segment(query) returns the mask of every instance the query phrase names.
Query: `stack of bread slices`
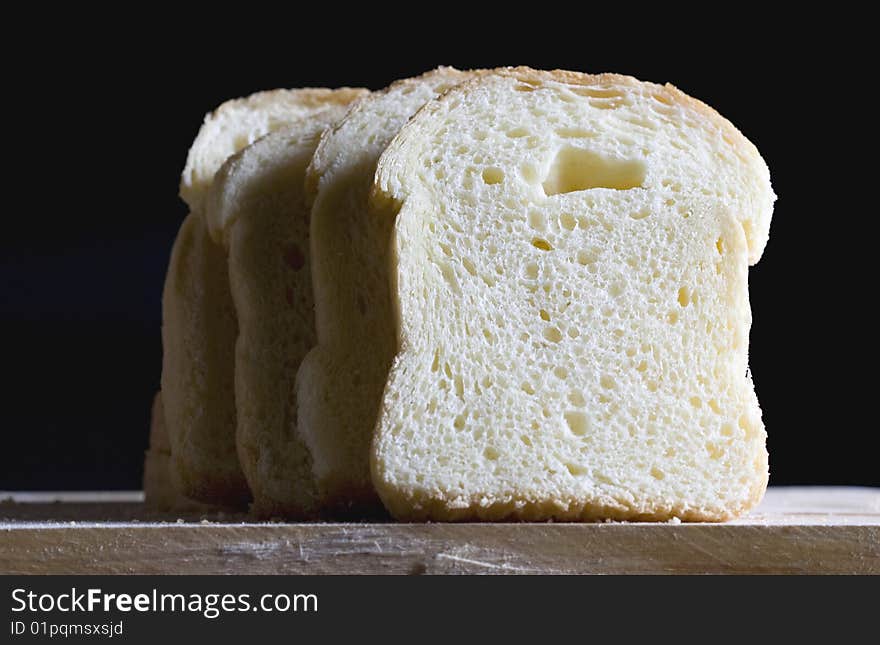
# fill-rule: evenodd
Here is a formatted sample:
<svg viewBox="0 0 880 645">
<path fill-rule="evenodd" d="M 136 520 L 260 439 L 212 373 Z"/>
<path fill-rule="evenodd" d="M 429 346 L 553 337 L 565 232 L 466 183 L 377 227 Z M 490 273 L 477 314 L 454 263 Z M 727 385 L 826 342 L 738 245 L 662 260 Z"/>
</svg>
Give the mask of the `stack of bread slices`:
<svg viewBox="0 0 880 645">
<path fill-rule="evenodd" d="M 188 155 L 180 192 L 190 209 L 174 244 L 163 296 L 163 367 L 145 473 L 146 500 L 157 508 L 248 507 L 257 518 L 362 517 L 384 507 L 396 518 L 408 520 L 722 520 L 738 516 L 759 502 L 769 477 L 764 429 L 748 366 L 749 327 L 748 266 L 758 261 L 767 242 L 774 198 L 767 167 L 755 147 L 717 111 L 675 89 L 617 75 L 509 68 L 465 72 L 445 67 L 372 93 L 356 89 L 277 90 L 226 103 L 207 117 Z"/>
</svg>

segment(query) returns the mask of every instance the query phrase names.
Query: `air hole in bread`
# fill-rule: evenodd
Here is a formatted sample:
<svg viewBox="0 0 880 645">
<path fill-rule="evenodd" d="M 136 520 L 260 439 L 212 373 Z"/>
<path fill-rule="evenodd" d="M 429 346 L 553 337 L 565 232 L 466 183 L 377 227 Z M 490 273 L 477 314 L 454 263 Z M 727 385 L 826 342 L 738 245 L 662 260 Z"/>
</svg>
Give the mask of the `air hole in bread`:
<svg viewBox="0 0 880 645">
<path fill-rule="evenodd" d="M 536 184 L 540 182 L 539 174 L 536 168 L 531 164 L 525 163 L 521 168 L 521 174 L 524 180 L 530 184 Z"/>
<path fill-rule="evenodd" d="M 689 291 L 687 287 L 681 287 L 678 292 L 678 301 L 681 307 L 686 307 L 690 304 L 691 300 Z"/>
<path fill-rule="evenodd" d="M 589 101 L 590 106 L 596 109 L 603 110 L 614 110 L 626 104 L 625 100 L 619 99 L 593 99 Z"/>
<path fill-rule="evenodd" d="M 530 135 L 530 131 L 527 129 L 522 127 L 518 127 L 510 130 L 506 133 L 509 138 L 519 138 Z"/>
<path fill-rule="evenodd" d="M 584 97 L 600 99 L 617 99 L 624 98 L 624 94 L 618 89 L 610 87 L 579 87 L 571 89 L 573 92 Z"/>
<path fill-rule="evenodd" d="M 532 240 L 532 245 L 536 248 L 543 251 L 549 251 L 553 249 L 553 246 L 546 240 L 540 238 L 536 238 Z"/>
<path fill-rule="evenodd" d="M 464 388 L 463 381 L 461 376 L 456 375 L 454 379 L 454 383 L 456 395 L 460 398 L 463 398 L 464 392 Z"/>
<path fill-rule="evenodd" d="M 542 320 L 550 322 L 550 317 L 548 313 L 543 309 L 541 309 L 540 311 L 539 309 L 539 314 Z"/>
<path fill-rule="evenodd" d="M 450 285 L 457 294 L 460 289 L 452 266 L 446 262 L 439 262 L 438 266 L 444 278 Z"/>
<path fill-rule="evenodd" d="M 576 390 L 571 390 L 568 395 L 568 399 L 571 404 L 577 407 L 584 407 L 586 404 L 585 398 L 581 392 Z"/>
<path fill-rule="evenodd" d="M 493 461 L 497 460 L 500 456 L 499 451 L 493 447 L 490 446 L 484 449 L 484 457 L 488 460 Z"/>
<path fill-rule="evenodd" d="M 548 327 L 544 329 L 543 334 L 544 338 L 549 341 L 554 343 L 558 343 L 562 340 L 563 336 L 559 329 L 555 327 Z"/>
<path fill-rule="evenodd" d="M 475 266 L 472 261 L 467 258 L 461 258 L 462 265 L 463 265 L 469 274 L 475 277 L 477 273 Z"/>
<path fill-rule="evenodd" d="M 542 184 L 545 194 L 549 196 L 598 188 L 608 188 L 618 190 L 625 190 L 641 187 L 645 179 L 646 168 L 643 162 L 638 160 L 626 160 L 604 157 L 586 149 L 571 147 L 563 147 L 557 153 Z"/>
<path fill-rule="evenodd" d="M 558 136 L 562 138 L 594 138 L 599 135 L 595 132 L 581 128 L 571 128 L 567 127 L 565 128 L 560 128 L 555 131 Z"/>
<path fill-rule="evenodd" d="M 577 252 L 577 260 L 579 264 L 584 265 L 588 265 L 594 263 L 597 259 L 597 255 L 594 251 L 582 250 Z"/>
<path fill-rule="evenodd" d="M 546 229 L 546 224 L 545 219 L 542 213 L 538 211 L 530 211 L 528 218 L 529 223 L 532 228 L 536 230 L 543 231 Z"/>
<path fill-rule="evenodd" d="M 562 213 L 559 218 L 560 226 L 566 230 L 571 231 L 575 229 L 577 225 L 577 220 L 572 214 L 568 213 Z"/>
<path fill-rule="evenodd" d="M 710 459 L 714 460 L 718 460 L 722 458 L 724 454 L 723 448 L 712 442 L 706 442 L 705 447 Z"/>
<path fill-rule="evenodd" d="M 501 183 L 504 179 L 504 174 L 501 169 L 494 167 L 483 169 L 482 174 L 482 179 L 487 185 L 491 185 Z"/>
<path fill-rule="evenodd" d="M 661 480 L 665 478 L 665 473 L 657 467 L 652 467 L 650 471 L 651 476 L 658 480 Z"/>
<path fill-rule="evenodd" d="M 587 434 L 589 427 L 588 419 L 584 413 L 579 411 L 568 411 L 564 413 L 564 418 L 571 433 L 577 436 L 583 436 Z"/>
<path fill-rule="evenodd" d="M 627 122 L 635 126 L 651 130 L 655 129 L 653 123 L 646 119 L 635 116 L 629 116 L 624 118 Z M 648 150 L 643 150 L 643 154 L 647 154 Z"/>
<path fill-rule="evenodd" d="M 572 463 L 566 463 L 566 467 L 570 474 L 575 477 L 585 476 L 589 473 L 586 468 L 580 465 Z"/>
</svg>

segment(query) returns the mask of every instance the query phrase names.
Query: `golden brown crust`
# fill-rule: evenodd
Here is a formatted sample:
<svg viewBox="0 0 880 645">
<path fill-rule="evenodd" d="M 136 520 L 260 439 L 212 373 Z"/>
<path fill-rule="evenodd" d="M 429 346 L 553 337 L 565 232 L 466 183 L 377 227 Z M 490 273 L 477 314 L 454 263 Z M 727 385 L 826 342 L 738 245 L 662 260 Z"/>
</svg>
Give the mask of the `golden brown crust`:
<svg viewBox="0 0 880 645">
<path fill-rule="evenodd" d="M 406 494 L 402 491 L 391 487 L 380 487 L 380 496 L 386 508 L 396 520 L 413 522 L 436 521 L 452 522 L 481 521 L 499 522 L 506 521 L 545 521 L 549 520 L 575 522 L 610 520 L 627 521 L 662 522 L 676 519 L 686 522 L 724 522 L 740 517 L 760 503 L 766 489 L 766 480 L 754 485 L 748 499 L 733 505 L 715 508 L 696 508 L 675 504 L 634 507 L 627 502 L 610 503 L 604 500 L 579 499 L 546 501 L 530 500 L 514 495 L 502 501 L 494 501 L 481 495 L 451 503 L 447 499 Z"/>
</svg>

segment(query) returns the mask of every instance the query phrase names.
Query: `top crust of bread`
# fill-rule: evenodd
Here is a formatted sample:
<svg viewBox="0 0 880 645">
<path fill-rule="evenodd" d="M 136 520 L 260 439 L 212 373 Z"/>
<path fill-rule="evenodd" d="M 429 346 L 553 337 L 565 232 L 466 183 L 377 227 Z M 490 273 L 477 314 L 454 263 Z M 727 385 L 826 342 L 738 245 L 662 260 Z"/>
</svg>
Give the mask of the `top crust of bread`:
<svg viewBox="0 0 880 645">
<path fill-rule="evenodd" d="M 630 76 L 611 73 L 589 74 L 566 70 L 537 70 L 526 67 L 509 67 L 495 70 L 499 75 L 510 76 L 528 85 L 540 85 L 545 82 L 554 82 L 570 85 L 588 86 L 592 85 L 623 86 L 650 90 L 658 101 L 672 107 L 685 108 L 705 118 L 740 158 L 756 175 L 758 184 L 766 188 L 761 194 L 755 196 L 750 208 L 734 215 L 743 225 L 749 249 L 749 264 L 753 265 L 758 262 L 768 241 L 773 208 L 776 196 L 771 187 L 769 169 L 755 146 L 736 127 L 707 104 L 686 94 L 671 84 L 661 85 L 642 81 Z M 440 105 L 428 103 L 422 110 L 437 110 Z M 385 199 L 379 190 L 374 195 L 380 204 Z M 392 181 L 388 186 L 388 195 L 393 196 L 395 187 Z M 385 176 L 393 177 L 392 169 L 380 169 Z M 388 163 L 393 163 L 395 155 L 391 153 L 385 156 Z M 391 145 L 402 145 L 402 138 Z M 478 78 L 469 83 L 480 83 Z"/>
<path fill-rule="evenodd" d="M 193 211 L 201 211 L 205 195 L 210 186 L 215 174 L 225 160 L 268 133 L 285 128 L 301 119 L 310 118 L 321 111 L 335 106 L 346 105 L 355 99 L 366 94 L 367 90 L 356 88 L 327 89 L 323 88 L 305 88 L 301 89 L 282 89 L 259 92 L 244 98 L 227 101 L 212 112 L 205 115 L 203 123 L 188 154 L 180 184 L 180 195 Z M 209 224 L 211 235 L 216 237 L 221 229 Z"/>
</svg>

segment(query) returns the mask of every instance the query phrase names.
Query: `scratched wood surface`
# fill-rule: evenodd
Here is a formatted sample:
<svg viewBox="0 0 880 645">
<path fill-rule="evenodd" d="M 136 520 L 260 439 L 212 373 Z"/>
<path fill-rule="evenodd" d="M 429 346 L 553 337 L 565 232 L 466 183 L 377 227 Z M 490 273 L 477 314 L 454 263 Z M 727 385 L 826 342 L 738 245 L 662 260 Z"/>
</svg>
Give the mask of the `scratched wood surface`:
<svg viewBox="0 0 880 645">
<path fill-rule="evenodd" d="M 880 574 L 880 488 L 771 488 L 761 506 L 745 518 L 725 524 L 566 523 L 496 524 L 298 523 L 256 523 L 236 515 L 161 516 L 144 511 L 140 493 L 0 494 L 0 546 L 0 573 L 211 574 L 332 574 L 689 573 L 843 573 Z"/>
</svg>

